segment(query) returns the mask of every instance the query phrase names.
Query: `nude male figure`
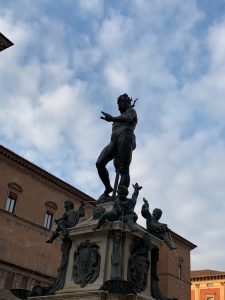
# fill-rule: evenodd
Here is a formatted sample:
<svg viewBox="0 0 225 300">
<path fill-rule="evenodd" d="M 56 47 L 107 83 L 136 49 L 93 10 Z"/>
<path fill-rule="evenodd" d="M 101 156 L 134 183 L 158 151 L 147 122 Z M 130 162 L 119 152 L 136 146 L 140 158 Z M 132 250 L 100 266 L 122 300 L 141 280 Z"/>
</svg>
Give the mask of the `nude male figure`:
<svg viewBox="0 0 225 300">
<path fill-rule="evenodd" d="M 108 170 L 105 168 L 109 161 L 114 160 L 114 165 L 116 170 L 120 175 L 120 179 L 119 186 L 124 186 L 128 188 L 130 184 L 129 168 L 132 158 L 132 152 L 136 147 L 136 141 L 134 133 L 135 128 L 138 121 L 136 112 L 133 107 L 134 105 L 131 104 L 132 99 L 126 94 L 124 94 L 119 96 L 117 100 L 118 108 L 121 114 L 119 116 L 115 117 L 107 113 L 102 112 L 101 120 L 102 119 L 108 122 L 112 122 L 112 133 L 110 142 L 102 151 L 96 163 L 97 170 L 100 178 L 105 186 L 105 190 L 99 199 L 107 198 L 113 189 L 110 183 L 109 175 Z"/>
</svg>

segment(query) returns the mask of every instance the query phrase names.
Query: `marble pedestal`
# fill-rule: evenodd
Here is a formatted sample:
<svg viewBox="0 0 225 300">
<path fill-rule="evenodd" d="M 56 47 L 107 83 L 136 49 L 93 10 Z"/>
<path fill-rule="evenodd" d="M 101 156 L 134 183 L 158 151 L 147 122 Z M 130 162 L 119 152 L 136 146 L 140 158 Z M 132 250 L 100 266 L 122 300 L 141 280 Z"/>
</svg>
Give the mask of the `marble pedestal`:
<svg viewBox="0 0 225 300">
<path fill-rule="evenodd" d="M 151 289 L 151 250 L 148 251 L 147 258 L 149 264 L 144 286 L 136 294 L 130 293 L 125 294 L 109 291 L 111 290 L 102 290 L 107 283 L 114 281 L 114 285 L 124 283 L 129 285 L 130 281 L 129 275 L 130 271 L 131 250 L 138 238 L 140 241 L 147 232 L 140 225 L 135 225 L 136 230 L 131 232 L 128 228 L 127 225 L 120 221 L 112 222 L 107 222 L 102 226 L 100 230 L 93 231 L 93 227 L 96 225 L 97 221 L 92 218 L 84 222 L 69 230 L 69 234 L 72 244 L 69 255 L 69 259 L 66 272 L 64 287 L 53 295 L 38 297 L 32 297 L 33 300 L 45 300 L 80 299 L 84 300 L 88 299 L 97 300 L 123 300 L 128 299 L 153 300 Z M 150 236 L 152 248 L 159 247 L 162 242 L 154 236 Z M 144 276 L 143 272 L 139 272 L 137 283 Z M 93 272 L 90 272 L 91 268 L 90 265 L 92 265 Z M 119 239 L 115 238 L 116 233 Z"/>
</svg>

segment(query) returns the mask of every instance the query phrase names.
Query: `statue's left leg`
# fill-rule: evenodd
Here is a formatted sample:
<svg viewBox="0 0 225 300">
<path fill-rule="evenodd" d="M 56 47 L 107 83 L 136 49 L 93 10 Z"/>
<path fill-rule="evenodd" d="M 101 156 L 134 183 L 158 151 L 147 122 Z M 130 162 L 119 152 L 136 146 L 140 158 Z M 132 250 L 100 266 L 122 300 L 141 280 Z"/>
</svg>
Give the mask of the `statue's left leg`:
<svg viewBox="0 0 225 300">
<path fill-rule="evenodd" d="M 118 160 L 119 170 L 121 177 L 119 184 L 119 186 L 125 186 L 128 188 L 130 184 L 130 179 L 129 168 L 132 158 L 132 152 L 134 148 L 134 136 L 130 134 L 123 134 L 120 138 L 118 142 L 118 153 L 117 158 Z"/>
</svg>

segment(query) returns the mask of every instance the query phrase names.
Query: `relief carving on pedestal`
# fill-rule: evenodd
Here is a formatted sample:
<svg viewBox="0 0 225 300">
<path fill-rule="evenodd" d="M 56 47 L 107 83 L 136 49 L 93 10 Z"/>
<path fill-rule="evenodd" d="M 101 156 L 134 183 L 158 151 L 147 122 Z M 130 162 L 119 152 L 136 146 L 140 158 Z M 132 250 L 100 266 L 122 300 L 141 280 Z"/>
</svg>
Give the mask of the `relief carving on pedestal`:
<svg viewBox="0 0 225 300">
<path fill-rule="evenodd" d="M 99 247 L 96 243 L 91 242 L 88 240 L 84 241 L 86 242 L 81 242 L 74 254 L 74 256 L 73 275 L 72 273 L 73 280 L 76 284 L 80 284 L 80 287 L 85 287 L 88 283 L 92 283 L 98 278 L 100 270 L 100 267 L 101 257 L 98 251 Z"/>
<path fill-rule="evenodd" d="M 135 238 L 133 245 L 131 249 L 131 255 L 128 262 L 128 272 L 127 276 L 129 281 L 132 282 L 135 291 L 137 292 L 141 292 L 145 290 L 147 283 L 148 274 L 150 262 L 149 263 L 148 255 L 151 245 L 151 241 L 149 236 L 148 235 L 144 235 L 143 239 L 139 238 Z"/>
</svg>

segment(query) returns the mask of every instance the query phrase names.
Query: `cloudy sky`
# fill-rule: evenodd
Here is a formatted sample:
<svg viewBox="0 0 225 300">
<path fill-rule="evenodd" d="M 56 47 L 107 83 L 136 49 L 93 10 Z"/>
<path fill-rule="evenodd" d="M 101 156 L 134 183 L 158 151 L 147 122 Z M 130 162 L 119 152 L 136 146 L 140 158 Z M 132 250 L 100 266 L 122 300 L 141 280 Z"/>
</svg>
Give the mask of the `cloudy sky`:
<svg viewBox="0 0 225 300">
<path fill-rule="evenodd" d="M 103 187 L 97 175 L 95 162 L 101 150 L 109 141 L 112 125 L 99 118 L 101 110 L 118 115 L 116 100 L 119 95 L 126 92 L 134 98 L 140 98 L 136 105 L 139 121 L 136 131 L 137 147 L 133 154 L 131 169 L 131 183 L 137 182 L 143 186 L 136 210 L 140 214 L 143 196 L 149 200 L 151 209 L 159 206 L 163 211 L 162 222 L 167 223 L 171 229 L 197 245 L 197 249 L 192 252 L 192 269 L 210 268 L 225 271 L 225 74 L 225 0 L 188 0 L 125 0 L 121 1 L 85 0 L 38 0 L 34 1 L 22 0 L 0 0 L 0 31 L 16 45 L 0 53 L 0 143 L 6 147 L 66 181 L 95 198 L 102 193 Z M 138 222 L 144 226 L 144 221 L 140 216 Z M 113 169 L 110 165 L 112 180 L 114 175 Z"/>
</svg>

